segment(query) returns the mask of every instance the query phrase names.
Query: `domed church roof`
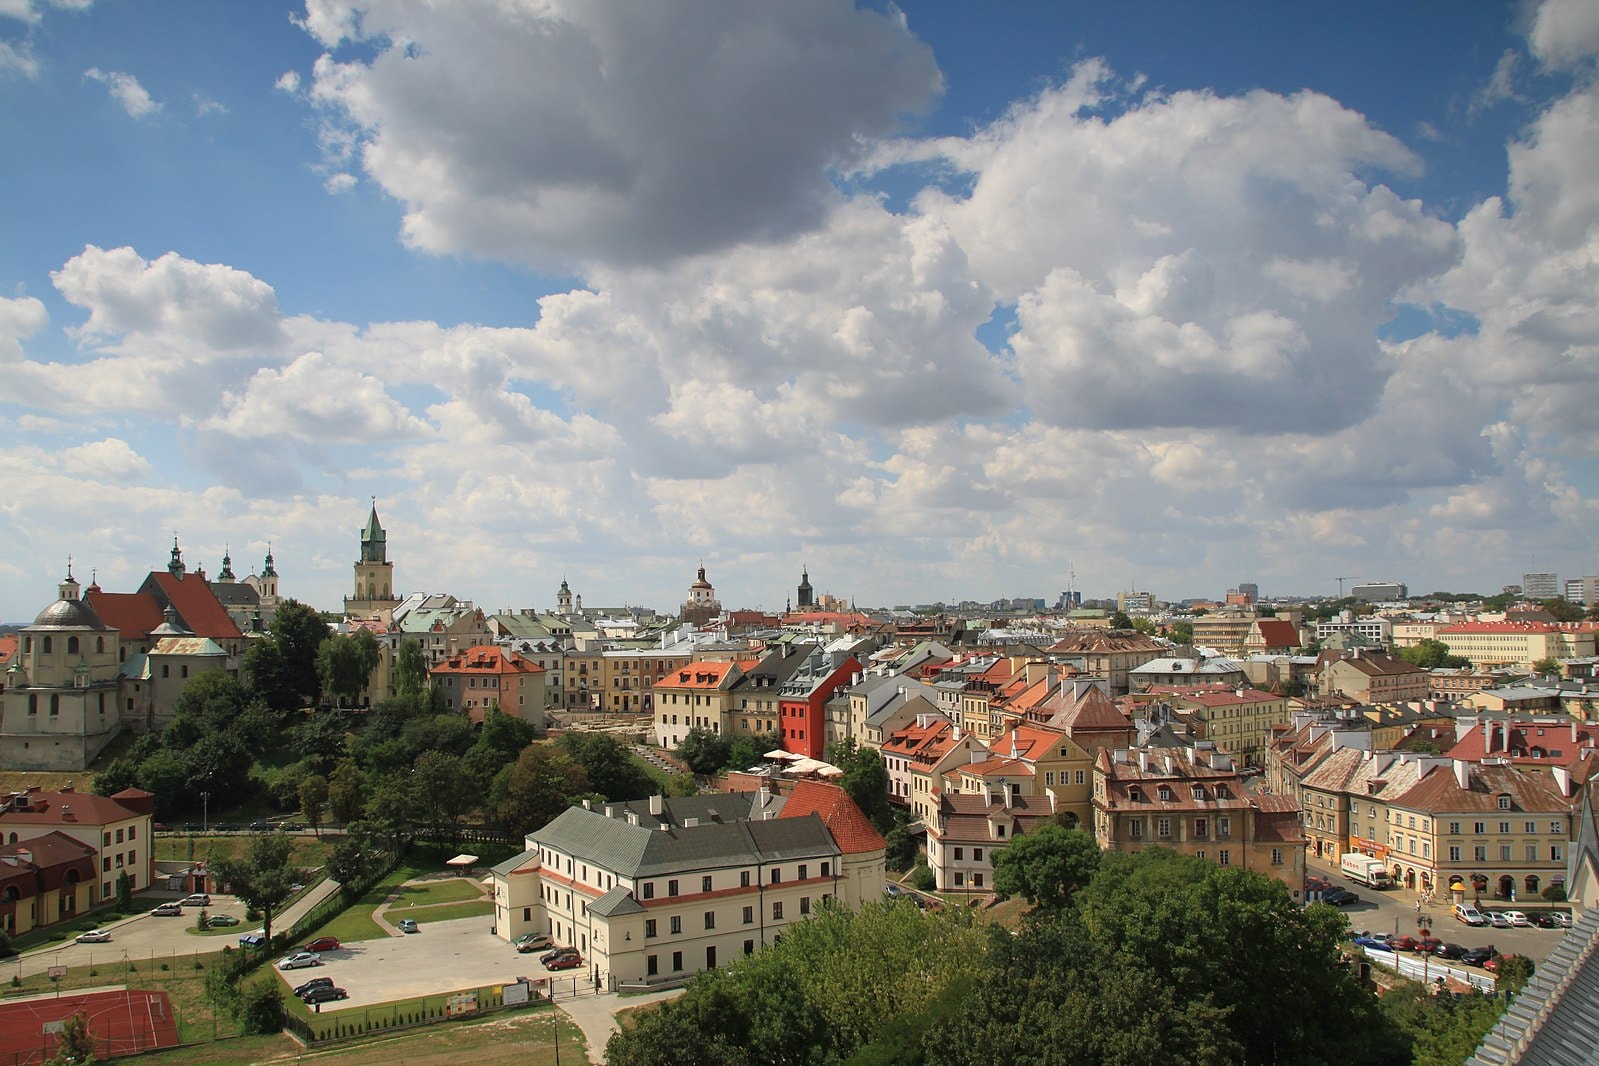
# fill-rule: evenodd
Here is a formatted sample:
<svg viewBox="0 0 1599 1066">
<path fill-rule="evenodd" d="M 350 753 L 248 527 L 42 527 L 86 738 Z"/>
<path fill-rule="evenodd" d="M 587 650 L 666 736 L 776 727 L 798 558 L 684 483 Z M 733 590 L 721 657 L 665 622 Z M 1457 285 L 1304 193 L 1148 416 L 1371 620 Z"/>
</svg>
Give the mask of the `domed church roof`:
<svg viewBox="0 0 1599 1066">
<path fill-rule="evenodd" d="M 35 619 L 31 628 L 86 628 L 96 630 L 105 630 L 111 628 L 102 621 L 89 603 L 79 599 L 60 599 L 40 612 Z"/>
</svg>

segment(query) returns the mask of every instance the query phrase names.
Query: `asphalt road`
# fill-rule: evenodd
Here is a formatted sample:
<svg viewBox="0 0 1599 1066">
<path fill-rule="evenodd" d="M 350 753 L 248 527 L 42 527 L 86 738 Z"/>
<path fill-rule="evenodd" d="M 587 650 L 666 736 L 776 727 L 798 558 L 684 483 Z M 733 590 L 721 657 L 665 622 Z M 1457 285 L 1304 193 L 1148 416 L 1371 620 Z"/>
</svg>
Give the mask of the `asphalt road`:
<svg viewBox="0 0 1599 1066">
<path fill-rule="evenodd" d="M 1564 929 L 1471 927 L 1452 917 L 1448 901 L 1436 901 L 1429 907 L 1423 907 L 1419 916 L 1435 938 L 1469 948 L 1492 945 L 1500 954 L 1522 954 L 1540 964 L 1561 940 Z M 1378 891 L 1350 881 L 1335 868 L 1313 860 L 1307 860 L 1307 873 L 1321 877 L 1360 896 L 1360 903 L 1341 908 L 1355 930 L 1385 931 L 1395 935 L 1418 935 L 1417 892 L 1400 889 Z M 1484 900 L 1484 910 L 1518 909 L 1526 913 L 1552 908 L 1543 901 L 1512 904 Z"/>
</svg>

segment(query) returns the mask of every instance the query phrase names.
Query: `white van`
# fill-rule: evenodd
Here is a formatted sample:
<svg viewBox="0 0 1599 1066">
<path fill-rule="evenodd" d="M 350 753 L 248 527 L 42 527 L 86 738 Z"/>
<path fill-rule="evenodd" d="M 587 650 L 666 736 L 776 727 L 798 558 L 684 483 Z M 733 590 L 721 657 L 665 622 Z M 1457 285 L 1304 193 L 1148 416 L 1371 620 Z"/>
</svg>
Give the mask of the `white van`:
<svg viewBox="0 0 1599 1066">
<path fill-rule="evenodd" d="M 1460 903 L 1452 906 L 1452 915 L 1469 926 L 1483 926 L 1488 924 L 1490 919 L 1475 907 L 1469 904 Z"/>
</svg>

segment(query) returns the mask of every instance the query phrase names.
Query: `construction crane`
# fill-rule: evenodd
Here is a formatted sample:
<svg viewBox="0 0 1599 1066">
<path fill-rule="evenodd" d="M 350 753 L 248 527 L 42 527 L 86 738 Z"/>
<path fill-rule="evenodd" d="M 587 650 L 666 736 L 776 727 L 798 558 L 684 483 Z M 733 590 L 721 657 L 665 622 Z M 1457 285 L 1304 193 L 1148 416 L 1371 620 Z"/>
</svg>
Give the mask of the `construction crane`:
<svg viewBox="0 0 1599 1066">
<path fill-rule="evenodd" d="M 1340 599 L 1344 598 L 1344 582 L 1352 578 L 1345 576 L 1339 576 L 1335 579 L 1338 583 L 1339 590 L 1338 593 L 1338 598 Z"/>
</svg>

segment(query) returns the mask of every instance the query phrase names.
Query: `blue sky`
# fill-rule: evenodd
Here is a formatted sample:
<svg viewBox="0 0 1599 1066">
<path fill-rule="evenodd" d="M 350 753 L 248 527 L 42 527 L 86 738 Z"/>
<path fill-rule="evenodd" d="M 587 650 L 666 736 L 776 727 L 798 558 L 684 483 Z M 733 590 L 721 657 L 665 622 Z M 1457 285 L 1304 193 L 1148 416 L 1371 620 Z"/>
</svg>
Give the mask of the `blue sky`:
<svg viewBox="0 0 1599 1066">
<path fill-rule="evenodd" d="M 0 618 L 28 618 L 50 599 L 67 553 L 118 589 L 163 563 L 175 531 L 190 561 L 214 572 L 226 547 L 242 575 L 272 543 L 287 593 L 330 608 L 344 592 L 369 496 L 379 497 L 402 590 L 450 591 L 491 608 L 550 605 L 563 575 L 589 604 L 679 603 L 701 558 L 728 603 L 780 608 L 806 563 L 818 588 L 870 605 L 1060 593 L 1070 569 L 1090 597 L 1135 586 L 1168 598 L 1214 596 L 1247 579 L 1269 594 L 1334 592 L 1337 574 L 1490 592 L 1535 568 L 1573 576 L 1599 571 L 1590 393 L 1596 373 L 1594 144 L 1599 17 L 1577 0 L 1518 5 L 1055 4 L 791 2 L 534 3 L 252 3 L 0 0 L 0 439 L 10 460 L 0 486 Z"/>
</svg>

